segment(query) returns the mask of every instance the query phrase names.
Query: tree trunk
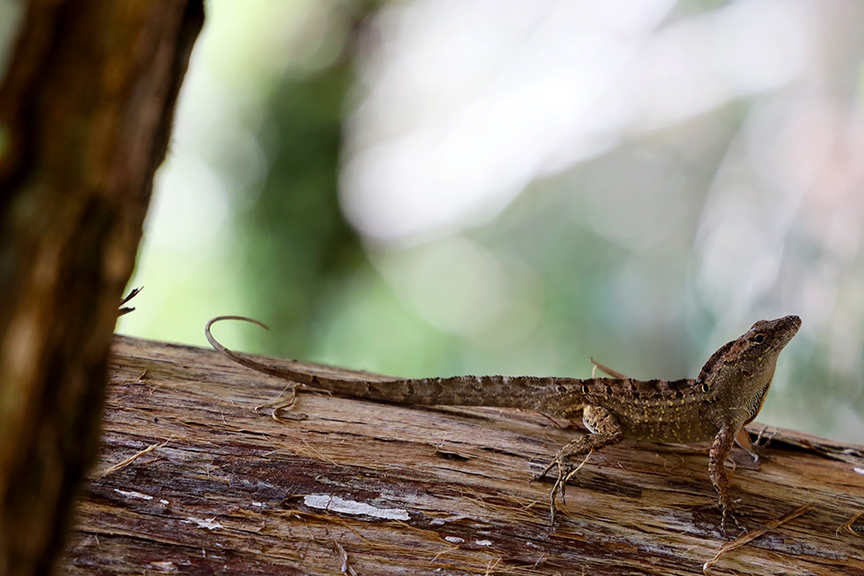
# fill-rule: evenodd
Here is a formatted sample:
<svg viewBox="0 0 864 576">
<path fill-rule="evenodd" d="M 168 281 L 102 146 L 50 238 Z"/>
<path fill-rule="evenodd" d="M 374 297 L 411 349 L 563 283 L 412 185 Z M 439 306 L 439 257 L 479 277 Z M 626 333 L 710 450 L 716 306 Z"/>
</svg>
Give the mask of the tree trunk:
<svg viewBox="0 0 864 576">
<path fill-rule="evenodd" d="M 567 508 L 555 528 L 549 524 L 549 481 L 530 482 L 561 446 L 580 432 L 558 428 L 538 414 L 507 409 L 402 407 L 314 394 L 300 394 L 293 408 L 281 410 L 271 419 L 272 408 L 254 409 L 285 394 L 286 382 L 236 365 L 211 350 L 116 337 L 101 459 L 89 482 L 63 569 L 72 574 L 180 573 L 195 574 L 644 574 L 684 575 L 703 574 L 703 566 L 728 546 L 709 569 L 709 574 L 864 574 L 864 448 L 781 430 L 768 429 L 767 461 L 758 470 L 746 464 L 750 458 L 736 448 L 737 469 L 732 475 L 733 498 L 753 540 L 729 547 L 736 534 L 724 535 L 707 471 L 707 444 L 687 446 L 625 443 L 594 453 L 567 488 Z M 308 369 L 369 379 L 376 375 L 306 365 Z"/>
<path fill-rule="evenodd" d="M 201 0 L 31 0 L 0 93 L 0 377 L 0 575 L 47 574 L 61 551 L 77 485 L 96 454 L 109 350 L 121 293 L 132 271 L 154 173 L 165 154 L 176 97 L 194 41 L 204 20 Z"/>
</svg>

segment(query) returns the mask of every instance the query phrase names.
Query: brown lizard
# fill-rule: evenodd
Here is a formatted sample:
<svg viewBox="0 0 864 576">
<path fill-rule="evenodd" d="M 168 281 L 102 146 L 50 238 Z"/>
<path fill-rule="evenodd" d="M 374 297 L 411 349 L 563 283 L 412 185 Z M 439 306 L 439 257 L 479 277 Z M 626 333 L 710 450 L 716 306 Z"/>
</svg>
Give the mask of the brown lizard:
<svg viewBox="0 0 864 576">
<path fill-rule="evenodd" d="M 752 421 L 760 411 L 772 379 L 779 354 L 800 328 L 801 321 L 798 315 L 756 322 L 748 332 L 723 346 L 709 358 L 696 379 L 639 381 L 632 379 L 596 363 L 599 369 L 614 377 L 582 379 L 559 377 L 458 376 L 454 377 L 368 381 L 327 377 L 269 365 L 227 349 L 213 338 L 210 327 L 217 321 L 230 319 L 248 321 L 267 328 L 262 322 L 239 316 L 222 316 L 209 320 L 204 334 L 215 349 L 244 366 L 340 396 L 407 405 L 433 405 L 505 407 L 533 410 L 545 415 L 575 421 L 579 415 L 589 432 L 564 446 L 537 479 L 544 477 L 556 465 L 559 473 L 550 494 L 551 521 L 555 522 L 555 498 L 575 471 L 574 461 L 594 451 L 628 438 L 660 442 L 686 443 L 713 440 L 709 455 L 708 474 L 718 495 L 724 523 L 732 514 L 729 483 L 724 463 L 735 441 L 758 460 L 744 426 Z"/>
</svg>

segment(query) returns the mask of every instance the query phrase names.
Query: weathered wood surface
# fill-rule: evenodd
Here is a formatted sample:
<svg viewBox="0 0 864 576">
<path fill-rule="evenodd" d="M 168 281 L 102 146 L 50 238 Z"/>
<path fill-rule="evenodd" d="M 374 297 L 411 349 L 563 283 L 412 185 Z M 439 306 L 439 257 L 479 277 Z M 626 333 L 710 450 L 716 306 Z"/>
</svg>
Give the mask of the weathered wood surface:
<svg viewBox="0 0 864 576">
<path fill-rule="evenodd" d="M 529 482 L 560 446 L 580 432 L 556 427 L 535 413 L 496 409 L 409 408 L 303 393 L 280 423 L 255 407 L 281 396 L 287 383 L 238 366 L 209 350 L 116 337 L 101 459 L 80 503 L 75 533 L 62 566 L 70 574 L 540 574 L 703 574 L 703 566 L 732 538 L 722 535 L 714 491 L 707 477 L 707 446 L 624 444 L 594 454 L 567 490 L 568 513 L 554 529 L 549 526 L 548 482 Z M 777 430 L 766 452 L 772 458 L 757 471 L 739 466 L 732 476 L 734 495 L 751 531 L 810 503 L 804 514 L 721 556 L 711 569 L 717 574 L 864 574 L 864 519 L 855 517 L 864 511 L 864 448 Z M 309 365 L 309 369 L 359 374 Z"/>
</svg>

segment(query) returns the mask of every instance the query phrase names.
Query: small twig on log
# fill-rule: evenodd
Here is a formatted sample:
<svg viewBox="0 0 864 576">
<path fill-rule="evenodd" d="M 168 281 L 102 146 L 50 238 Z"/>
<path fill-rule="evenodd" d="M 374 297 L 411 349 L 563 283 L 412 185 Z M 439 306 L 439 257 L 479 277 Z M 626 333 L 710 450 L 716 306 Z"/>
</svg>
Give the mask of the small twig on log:
<svg viewBox="0 0 864 576">
<path fill-rule="evenodd" d="M 96 480 L 101 479 L 111 474 L 124 468 L 140 457 L 158 448 L 166 446 L 171 439 L 170 438 L 161 444 L 153 444 L 122 461 L 107 468 L 102 472 L 96 476 Z"/>
<path fill-rule="evenodd" d="M 340 556 L 341 565 L 340 569 L 342 573 L 349 574 L 352 576 L 357 576 L 357 573 L 349 563 L 348 555 L 343 546 L 339 543 L 334 541 L 334 544 Z"/>
<path fill-rule="evenodd" d="M 711 574 L 711 568 L 719 559 L 723 555 L 730 551 L 743 546 L 762 535 L 802 515 L 813 506 L 812 502 L 798 507 L 787 515 L 766 524 L 765 528 L 760 528 L 743 534 L 733 541 L 728 543 L 723 546 L 714 557 L 703 565 L 703 572 L 707 575 Z"/>
<path fill-rule="evenodd" d="M 852 527 L 863 515 L 864 517 L 864 510 L 851 517 L 848 521 L 844 523 L 837 529 L 836 533 L 839 538 L 841 532 L 846 532 L 852 535 L 859 537 L 864 537 L 862 534 L 854 530 Z"/>
</svg>

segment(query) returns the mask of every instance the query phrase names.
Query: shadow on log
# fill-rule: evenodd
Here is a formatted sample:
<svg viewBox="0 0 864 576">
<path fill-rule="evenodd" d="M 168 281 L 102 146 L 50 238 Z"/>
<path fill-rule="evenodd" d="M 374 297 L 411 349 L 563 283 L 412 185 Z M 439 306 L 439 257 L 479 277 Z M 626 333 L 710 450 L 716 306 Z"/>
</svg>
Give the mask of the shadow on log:
<svg viewBox="0 0 864 576">
<path fill-rule="evenodd" d="M 305 393 L 276 421 L 268 409 L 254 409 L 283 395 L 287 383 L 233 364 L 213 351 L 116 336 L 100 466 L 93 471 L 78 513 L 78 524 L 62 568 L 70 574 L 178 573 L 187 574 L 647 574 L 696 575 L 737 535 L 723 535 L 713 489 L 707 477 L 707 445 L 620 444 L 594 454 L 567 489 L 567 513 L 554 528 L 549 525 L 548 483 L 530 480 L 578 430 L 557 428 L 540 415 L 512 410 L 476 408 L 409 408 Z M 761 470 L 748 469 L 744 452 L 732 477 L 733 495 L 752 539 L 722 553 L 709 570 L 716 574 L 864 574 L 864 448 L 783 430 L 767 429 L 762 436 L 771 438 Z M 308 369 L 367 378 L 368 374 L 309 365 Z"/>
</svg>

